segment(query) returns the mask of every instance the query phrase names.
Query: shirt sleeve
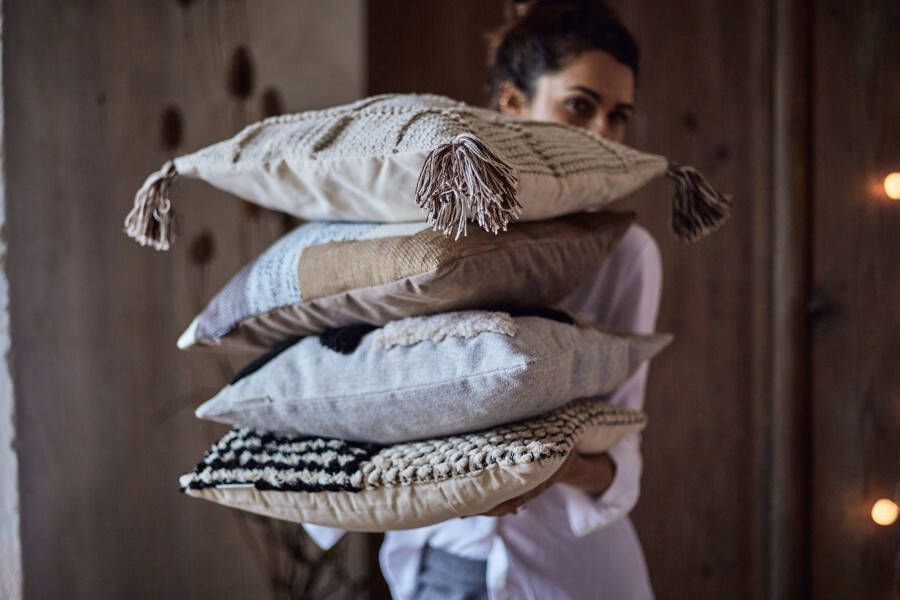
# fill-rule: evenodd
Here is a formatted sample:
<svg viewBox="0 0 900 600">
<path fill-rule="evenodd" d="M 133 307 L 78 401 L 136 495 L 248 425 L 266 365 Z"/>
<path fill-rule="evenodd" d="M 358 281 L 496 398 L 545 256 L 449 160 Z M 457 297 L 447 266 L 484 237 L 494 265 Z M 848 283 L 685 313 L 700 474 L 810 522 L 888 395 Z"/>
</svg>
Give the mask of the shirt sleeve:
<svg viewBox="0 0 900 600">
<path fill-rule="evenodd" d="M 301 526 L 315 543 L 323 550 L 328 550 L 334 546 L 343 537 L 346 532 L 341 529 L 318 525 L 310 524 L 301 524 Z"/>
<path fill-rule="evenodd" d="M 662 286 L 662 267 L 659 249 L 652 237 L 641 227 L 633 226 L 616 247 L 594 280 L 577 291 L 562 303 L 562 307 L 616 329 L 650 334 L 655 328 Z M 601 496 L 595 497 L 580 489 L 564 484 L 559 486 L 566 509 L 571 531 L 577 536 L 587 535 L 627 515 L 635 505 L 640 493 L 640 479 L 642 471 L 641 433 L 633 433 L 606 450 L 616 467 L 612 483 Z M 636 409 L 643 409 L 648 369 L 645 364 L 610 397 L 611 404 Z"/>
</svg>

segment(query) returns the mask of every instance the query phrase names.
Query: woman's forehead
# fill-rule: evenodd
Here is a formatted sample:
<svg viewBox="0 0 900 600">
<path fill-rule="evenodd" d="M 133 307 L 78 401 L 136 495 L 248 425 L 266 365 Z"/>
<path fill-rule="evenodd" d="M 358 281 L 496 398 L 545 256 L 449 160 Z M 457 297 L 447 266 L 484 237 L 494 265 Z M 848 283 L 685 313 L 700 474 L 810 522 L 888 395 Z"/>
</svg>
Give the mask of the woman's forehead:
<svg viewBox="0 0 900 600">
<path fill-rule="evenodd" d="M 607 53 L 599 50 L 595 50 L 582 53 L 568 61 L 561 71 L 543 76 L 537 81 L 540 88 L 542 83 L 553 93 L 564 93 L 568 91 L 580 91 L 592 96 L 597 96 L 596 100 L 604 105 L 631 104 L 634 98 L 634 75 L 631 69 L 618 61 Z"/>
</svg>

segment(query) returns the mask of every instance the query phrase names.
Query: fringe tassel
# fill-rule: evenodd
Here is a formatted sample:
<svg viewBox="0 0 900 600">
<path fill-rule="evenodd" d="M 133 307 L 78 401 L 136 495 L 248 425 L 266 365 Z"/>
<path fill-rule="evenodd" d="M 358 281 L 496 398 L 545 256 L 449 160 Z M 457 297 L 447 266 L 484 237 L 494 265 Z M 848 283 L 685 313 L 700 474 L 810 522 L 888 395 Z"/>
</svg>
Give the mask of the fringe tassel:
<svg viewBox="0 0 900 600">
<path fill-rule="evenodd" d="M 174 217 L 169 196 L 169 186 L 177 174 L 173 161 L 168 161 L 159 171 L 151 174 L 135 195 L 134 206 L 125 219 L 124 226 L 125 233 L 143 246 L 149 246 L 157 250 L 167 251 L 174 236 L 173 228 Z"/>
<path fill-rule="evenodd" d="M 467 222 L 471 217 L 483 230 L 496 234 L 507 229 L 509 222 L 521 216 L 522 208 L 516 196 L 517 179 L 513 168 L 496 155 L 478 138 L 469 134 L 460 134 L 451 142 L 440 146 L 430 153 L 424 164 L 416 186 L 416 203 L 427 211 L 427 222 L 448 237 L 455 231 L 455 239 L 467 235 Z"/>
<path fill-rule="evenodd" d="M 672 230 L 679 239 L 690 242 L 696 241 L 719 228 L 730 216 L 732 198 L 714 189 L 704 177 L 693 167 L 671 163 L 665 174 L 675 182 L 676 190 L 672 205 Z"/>
</svg>

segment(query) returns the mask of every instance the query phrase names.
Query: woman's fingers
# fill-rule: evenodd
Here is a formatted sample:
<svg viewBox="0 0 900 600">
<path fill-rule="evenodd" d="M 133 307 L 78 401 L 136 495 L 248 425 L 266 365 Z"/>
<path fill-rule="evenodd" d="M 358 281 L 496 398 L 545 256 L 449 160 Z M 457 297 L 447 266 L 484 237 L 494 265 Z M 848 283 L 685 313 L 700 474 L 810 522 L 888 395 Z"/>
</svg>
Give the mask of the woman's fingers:
<svg viewBox="0 0 900 600">
<path fill-rule="evenodd" d="M 535 488 L 519 496 L 506 501 L 481 514 L 484 516 L 502 516 L 517 513 L 519 509 L 523 508 L 525 504 L 544 492 L 549 486 L 553 484 L 553 481 L 546 481 Z"/>
</svg>

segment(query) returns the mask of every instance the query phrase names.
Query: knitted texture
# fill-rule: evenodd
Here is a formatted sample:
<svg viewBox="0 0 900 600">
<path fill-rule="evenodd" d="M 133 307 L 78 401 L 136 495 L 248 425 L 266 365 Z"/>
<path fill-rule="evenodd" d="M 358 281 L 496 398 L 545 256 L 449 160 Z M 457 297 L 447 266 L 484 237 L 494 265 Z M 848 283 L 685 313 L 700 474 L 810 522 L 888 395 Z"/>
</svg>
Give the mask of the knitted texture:
<svg viewBox="0 0 900 600">
<path fill-rule="evenodd" d="M 524 302 L 535 305 L 550 305 L 564 297 L 596 269 L 633 220 L 633 215 L 603 211 L 533 223 L 518 223 L 501 237 L 477 230 L 457 242 L 427 229 L 391 236 L 398 226 L 363 223 L 307 223 L 287 234 L 242 269 L 215 297 L 182 335 L 178 347 L 213 346 L 223 350 L 267 350 L 282 340 L 299 335 L 319 334 L 326 329 L 360 323 L 380 324 L 405 317 L 454 310 L 518 305 Z"/>
<path fill-rule="evenodd" d="M 373 346 L 386 349 L 398 346 L 410 346 L 423 341 L 440 341 L 450 336 L 466 339 L 470 339 L 482 333 L 490 332 L 503 334 L 512 337 L 516 335 L 518 328 L 514 320 L 508 313 L 481 311 L 459 311 L 422 317 L 412 317 L 391 322 L 387 324 L 373 333 Z"/>
<path fill-rule="evenodd" d="M 258 433 L 248 429 L 234 428 L 214 445 L 193 472 L 182 476 L 180 483 L 183 490 L 216 487 L 247 486 L 262 490 L 306 491 L 352 491 L 439 482 L 456 477 L 468 477 L 495 466 L 513 466 L 565 455 L 572 451 L 580 435 L 595 427 L 642 426 L 647 419 L 642 412 L 612 406 L 605 402 L 594 399 L 574 401 L 541 417 L 479 432 L 423 441 L 380 446 L 319 438 L 282 436 Z"/>
<path fill-rule="evenodd" d="M 241 164 L 274 164 L 291 156 L 310 161 L 324 161 L 341 158 L 377 157 L 404 152 L 427 152 L 464 134 L 474 134 L 520 174 L 526 173 L 564 177 L 590 171 L 622 172 L 645 163 L 659 161 L 658 156 L 648 154 L 608 141 L 585 130 L 552 123 L 514 120 L 494 111 L 467 105 L 443 96 L 406 94 L 375 96 L 330 109 L 275 116 L 250 125 L 234 137 L 177 160 L 179 171 L 193 164 L 220 164 L 239 169 Z"/>
<path fill-rule="evenodd" d="M 234 323 L 247 316 L 259 314 L 304 300 L 297 276 L 297 267 L 300 256 L 306 248 L 330 242 L 359 239 L 378 225 L 366 223 L 355 224 L 326 222 L 303 224 L 277 241 L 256 259 L 244 267 L 222 291 L 214 297 L 204 312 L 206 318 L 198 320 L 192 334 L 198 337 L 215 338 L 224 335 L 233 328 Z"/>
<path fill-rule="evenodd" d="M 731 198 L 712 187 L 695 169 L 606 140 L 586 130 L 557 123 L 523 120 L 432 95 L 380 95 L 331 109 L 272 117 L 249 126 L 232 138 L 171 161 L 149 177 L 135 195 L 133 208 L 125 220 L 125 233 L 141 244 L 167 251 L 174 227 L 169 190 L 171 181 L 179 175 L 197 177 L 252 202 L 308 220 L 333 220 L 399 222 L 423 220 L 454 240 L 466 235 L 469 221 L 491 234 L 501 233 L 516 219 L 533 221 L 601 207 L 624 196 L 664 173 L 677 184 L 672 207 L 672 226 L 676 237 L 691 242 L 717 229 L 730 215 Z"/>
<path fill-rule="evenodd" d="M 195 177 L 249 201 L 308 220 L 399 223 L 424 221 L 453 240 L 467 235 L 470 222 L 493 235 L 505 231 L 514 220 L 539 221 L 571 213 L 596 210 L 631 193 L 663 174 L 677 183 L 671 222 L 677 238 L 694 241 L 719 227 L 728 217 L 732 199 L 714 189 L 695 169 L 670 163 L 665 157 L 642 152 L 604 139 L 586 130 L 557 123 L 524 120 L 434 95 L 381 95 L 330 109 L 277 116 L 250 125 L 232 138 L 170 161 L 146 179 L 125 222 L 126 233 L 140 243 L 161 250 L 168 249 L 174 226 L 169 184 L 178 176 Z"/>
</svg>

